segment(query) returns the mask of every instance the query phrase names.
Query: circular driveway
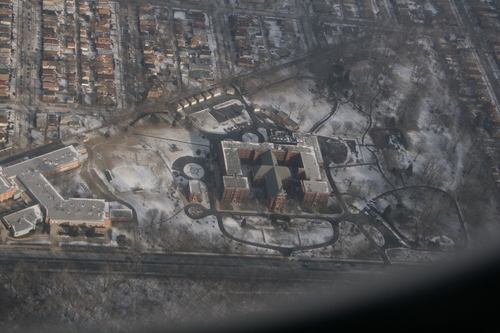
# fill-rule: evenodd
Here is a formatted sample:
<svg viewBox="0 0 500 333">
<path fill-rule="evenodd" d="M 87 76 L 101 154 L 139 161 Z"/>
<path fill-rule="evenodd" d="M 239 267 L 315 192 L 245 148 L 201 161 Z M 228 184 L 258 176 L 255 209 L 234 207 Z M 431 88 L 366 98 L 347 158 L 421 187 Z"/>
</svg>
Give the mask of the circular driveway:
<svg viewBox="0 0 500 333">
<path fill-rule="evenodd" d="M 190 178 L 199 180 L 203 178 L 205 174 L 204 168 L 200 165 L 196 163 L 189 163 L 184 166 L 183 171 L 186 176 L 186 177 L 190 177 Z"/>
<path fill-rule="evenodd" d="M 180 173 L 181 176 L 188 180 L 194 179 L 197 180 L 204 180 L 206 173 L 206 166 L 205 159 L 201 157 L 187 156 L 183 156 L 174 161 L 172 165 L 172 169 Z"/>
</svg>

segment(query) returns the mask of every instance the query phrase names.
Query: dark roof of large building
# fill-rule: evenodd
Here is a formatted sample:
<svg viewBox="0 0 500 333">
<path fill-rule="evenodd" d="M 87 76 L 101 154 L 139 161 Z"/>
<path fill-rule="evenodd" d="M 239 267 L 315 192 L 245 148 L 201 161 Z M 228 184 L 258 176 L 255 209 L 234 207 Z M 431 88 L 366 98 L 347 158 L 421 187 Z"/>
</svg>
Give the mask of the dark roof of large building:
<svg viewBox="0 0 500 333">
<path fill-rule="evenodd" d="M 283 180 L 291 178 L 291 173 L 288 167 L 273 165 L 261 165 L 253 167 L 254 180 L 265 178 L 267 190 L 270 198 L 273 198 L 284 195 Z"/>
<path fill-rule="evenodd" d="M 284 195 L 283 180 L 291 178 L 291 173 L 288 167 L 280 166 L 278 165 L 276 157 L 269 149 L 268 151 L 261 155 L 262 165 L 254 166 L 253 169 L 254 180 L 262 179 L 263 177 L 266 181 L 266 184 L 269 197 L 273 198 Z"/>
<path fill-rule="evenodd" d="M 262 165 L 270 165 L 274 166 L 278 165 L 276 157 L 269 149 L 268 151 L 264 153 L 261 155 Z"/>
</svg>

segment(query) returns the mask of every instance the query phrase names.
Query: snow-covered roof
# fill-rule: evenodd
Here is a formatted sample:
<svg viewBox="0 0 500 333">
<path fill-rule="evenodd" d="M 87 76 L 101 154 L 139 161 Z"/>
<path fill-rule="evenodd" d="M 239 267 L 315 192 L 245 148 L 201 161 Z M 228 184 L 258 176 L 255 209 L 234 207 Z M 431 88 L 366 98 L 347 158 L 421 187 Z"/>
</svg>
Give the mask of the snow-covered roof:
<svg viewBox="0 0 500 333">
<path fill-rule="evenodd" d="M 223 181 L 225 189 L 226 188 L 250 188 L 249 182 L 247 177 L 241 177 L 223 176 Z"/>
<path fill-rule="evenodd" d="M 296 140 L 302 144 L 296 145 L 268 143 L 270 142 L 258 143 L 231 141 L 222 141 L 221 144 L 227 175 L 242 175 L 241 163 L 238 149 L 252 150 L 261 152 L 267 151 L 261 154 L 262 165 L 254 166 L 253 171 L 254 179 L 265 178 L 270 197 L 275 197 L 283 193 L 282 180 L 292 177 L 290 171 L 287 166 L 279 166 L 274 151 L 288 151 L 300 154 L 307 182 L 303 184 L 309 192 L 325 193 L 329 193 L 328 184 L 322 180 L 318 157 L 323 161 L 316 137 L 305 135 L 298 135 Z M 223 176 L 224 187 L 231 187 L 235 188 L 248 186 L 248 179 L 245 177 L 231 177 Z"/>
<path fill-rule="evenodd" d="M 197 180 L 189 180 L 189 189 L 190 193 L 201 193 L 201 181 Z"/>
<path fill-rule="evenodd" d="M 6 193 L 12 189 L 12 184 L 10 184 L 10 183 L 0 171 L 0 194 Z"/>
<path fill-rule="evenodd" d="M 31 230 L 36 223 L 41 221 L 43 217 L 42 211 L 41 210 L 40 205 L 35 205 L 2 217 L 6 223 L 12 228 L 13 232 L 16 233 L 21 232 L 25 230 Z"/>
<path fill-rule="evenodd" d="M 254 150 L 261 151 L 265 150 L 274 151 L 288 151 L 300 153 L 307 179 L 313 180 L 317 180 L 321 179 L 321 175 L 317 156 L 322 157 L 318 147 L 317 151 L 312 145 L 306 143 L 314 143 L 314 139 L 308 139 L 308 142 L 301 145 L 278 144 L 266 142 L 262 143 L 257 143 L 233 141 L 222 141 L 221 145 L 223 152 L 226 171 L 227 175 L 242 175 L 240 158 L 239 157 L 238 149 Z"/>
<path fill-rule="evenodd" d="M 303 180 L 302 183 L 302 187 L 304 192 L 327 193 L 330 192 L 326 181 L 313 181 Z"/>
</svg>

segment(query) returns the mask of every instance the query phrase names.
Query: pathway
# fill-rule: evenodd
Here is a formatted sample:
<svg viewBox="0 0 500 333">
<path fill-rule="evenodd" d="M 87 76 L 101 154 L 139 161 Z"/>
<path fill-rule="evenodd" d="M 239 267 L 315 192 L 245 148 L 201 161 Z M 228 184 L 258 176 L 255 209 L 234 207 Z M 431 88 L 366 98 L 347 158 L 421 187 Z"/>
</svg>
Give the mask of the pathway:
<svg viewBox="0 0 500 333">
<path fill-rule="evenodd" d="M 309 132 L 310 134 L 314 134 L 329 120 L 333 117 L 338 109 L 339 105 L 340 104 L 338 99 L 335 99 L 334 102 L 334 106 L 333 104 L 332 109 L 330 112 L 326 117 L 322 119 L 312 126 Z"/>
</svg>

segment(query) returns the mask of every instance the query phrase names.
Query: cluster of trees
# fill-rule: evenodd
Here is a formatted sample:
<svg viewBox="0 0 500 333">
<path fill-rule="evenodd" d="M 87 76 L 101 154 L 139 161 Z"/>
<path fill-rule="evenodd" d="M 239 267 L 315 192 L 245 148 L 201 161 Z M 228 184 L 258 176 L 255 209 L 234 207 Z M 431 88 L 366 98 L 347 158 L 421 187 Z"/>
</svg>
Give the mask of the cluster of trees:
<svg viewBox="0 0 500 333">
<path fill-rule="evenodd" d="M 33 330 L 64 331 L 97 330 L 124 331 L 145 329 L 149 331 L 154 326 L 182 329 L 192 325 L 206 325 L 231 316 L 271 308 L 275 305 L 278 310 L 278 301 L 295 301 L 303 290 L 283 280 L 279 282 L 271 282 L 259 279 L 259 274 L 249 273 L 245 280 L 234 279 L 217 279 L 207 276 L 205 270 L 194 270 L 188 275 L 176 278 L 166 276 L 156 277 L 141 275 L 142 267 L 139 263 L 131 263 L 129 273 L 135 273 L 139 275 L 124 274 L 114 271 L 110 266 L 103 266 L 100 272 L 85 274 L 70 266 L 60 271 L 47 269 L 41 264 L 19 262 L 15 267 L 0 267 L 0 331 L 28 331 Z M 253 294 L 256 290 L 274 291 L 270 294 Z M 280 299 L 278 291 L 284 291 Z"/>
<path fill-rule="evenodd" d="M 425 247 L 428 241 L 434 237 L 445 235 L 454 241 L 457 249 L 466 244 L 465 233 L 461 226 L 459 217 L 453 198 L 439 191 L 427 188 L 415 187 L 396 191 L 381 198 L 386 202 L 391 203 L 385 209 L 383 213 L 384 218 L 392 224 L 406 239 L 417 247 Z"/>
<path fill-rule="evenodd" d="M 456 198 L 461 206 L 465 220 L 470 224 L 478 226 L 493 220 L 498 193 L 489 171 L 494 163 L 488 163 L 485 152 L 480 145 L 479 134 L 473 132 L 473 127 L 464 115 L 459 113 L 458 86 L 433 75 L 434 66 L 429 66 L 430 55 L 433 51 L 422 46 L 422 36 L 416 33 L 413 27 L 401 27 L 397 34 L 387 35 L 388 27 L 380 24 L 369 31 L 363 31 L 359 38 L 341 41 L 337 47 L 318 51 L 309 63 L 309 70 L 318 76 L 318 89 L 330 88 L 331 97 L 335 91 L 351 98 L 361 111 L 366 112 L 372 100 L 375 86 L 380 83 L 380 93 L 374 103 L 373 123 L 399 129 L 403 133 L 423 131 L 432 131 L 436 133 L 444 133 L 436 144 L 426 141 L 427 136 L 422 136 L 407 147 L 411 152 L 413 172 L 394 175 L 387 171 L 385 175 L 395 187 L 421 184 L 443 189 Z M 432 223 L 432 216 L 443 214 L 440 207 L 426 201 L 428 208 L 419 219 L 420 231 L 434 227 L 423 227 Z M 373 187 L 368 183 L 361 183 L 348 189 L 354 195 L 368 199 L 374 194 Z M 333 135 L 352 133 L 352 124 L 333 120 L 330 124 Z M 394 87 L 396 83 L 402 82 L 402 76 L 395 69 L 398 64 L 406 67 L 411 64 L 411 72 L 410 79 L 405 81 L 402 86 Z M 377 66 L 359 66 L 363 61 L 376 63 L 383 67 L 384 80 L 377 81 Z M 436 92 L 429 89 L 432 85 L 442 87 L 442 96 L 437 96 Z M 385 100 L 390 116 L 379 107 Z M 426 42 L 437 45 L 438 38 L 432 36 Z M 383 160 L 379 159 L 384 171 Z M 411 138 L 416 139 L 414 133 Z"/>
</svg>

